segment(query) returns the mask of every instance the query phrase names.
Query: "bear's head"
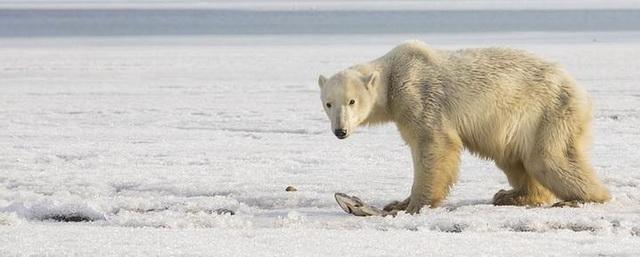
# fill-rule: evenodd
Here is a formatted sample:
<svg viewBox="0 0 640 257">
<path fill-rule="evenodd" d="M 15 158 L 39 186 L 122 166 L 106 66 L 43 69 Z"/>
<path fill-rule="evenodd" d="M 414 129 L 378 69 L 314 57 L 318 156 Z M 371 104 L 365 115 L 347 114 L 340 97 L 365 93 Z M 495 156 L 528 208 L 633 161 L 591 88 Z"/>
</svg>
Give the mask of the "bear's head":
<svg viewBox="0 0 640 257">
<path fill-rule="evenodd" d="M 334 134 L 340 139 L 344 139 L 353 133 L 354 129 L 365 121 L 371 113 L 374 108 L 377 94 L 376 87 L 378 76 L 378 72 L 374 71 L 370 74 L 363 74 L 355 70 L 345 70 L 334 75 L 328 79 L 320 74 L 318 82 L 321 89 L 321 98 L 323 107 L 327 115 L 331 122 L 331 128 Z"/>
</svg>

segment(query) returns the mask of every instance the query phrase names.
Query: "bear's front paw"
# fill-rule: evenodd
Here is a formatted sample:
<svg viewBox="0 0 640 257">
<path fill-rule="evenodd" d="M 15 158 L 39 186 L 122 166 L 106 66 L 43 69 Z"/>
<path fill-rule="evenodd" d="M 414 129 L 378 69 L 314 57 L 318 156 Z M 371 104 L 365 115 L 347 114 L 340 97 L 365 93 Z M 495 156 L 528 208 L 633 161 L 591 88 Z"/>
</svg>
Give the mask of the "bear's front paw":
<svg viewBox="0 0 640 257">
<path fill-rule="evenodd" d="M 412 199 L 406 209 L 406 213 L 413 214 L 418 214 L 420 211 L 426 204 L 424 201 L 413 201 Z"/>
<path fill-rule="evenodd" d="M 392 211 L 401 211 L 406 210 L 407 206 L 409 205 L 410 199 L 411 198 L 408 198 L 403 201 L 394 201 L 386 205 L 385 206 L 383 209 L 385 211 L 391 212 Z"/>
</svg>

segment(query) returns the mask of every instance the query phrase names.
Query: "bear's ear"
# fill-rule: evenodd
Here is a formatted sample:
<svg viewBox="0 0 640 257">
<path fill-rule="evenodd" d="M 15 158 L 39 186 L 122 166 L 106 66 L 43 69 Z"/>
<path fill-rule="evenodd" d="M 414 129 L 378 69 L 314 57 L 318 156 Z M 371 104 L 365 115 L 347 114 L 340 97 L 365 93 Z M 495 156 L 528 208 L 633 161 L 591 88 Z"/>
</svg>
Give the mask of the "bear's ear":
<svg viewBox="0 0 640 257">
<path fill-rule="evenodd" d="M 379 74 L 377 71 L 373 71 L 369 76 L 365 77 L 365 81 L 367 90 L 370 90 L 374 88 L 376 84 Z"/>
<path fill-rule="evenodd" d="M 327 78 L 322 75 L 320 75 L 318 79 L 318 84 L 320 88 L 324 88 L 323 87 L 327 80 Z"/>
</svg>

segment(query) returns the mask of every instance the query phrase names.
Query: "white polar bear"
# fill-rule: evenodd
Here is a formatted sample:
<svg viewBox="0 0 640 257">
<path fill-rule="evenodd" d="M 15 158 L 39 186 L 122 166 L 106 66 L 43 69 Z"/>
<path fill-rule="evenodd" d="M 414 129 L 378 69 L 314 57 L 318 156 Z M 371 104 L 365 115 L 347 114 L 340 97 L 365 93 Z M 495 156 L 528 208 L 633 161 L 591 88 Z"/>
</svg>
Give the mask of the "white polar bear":
<svg viewBox="0 0 640 257">
<path fill-rule="evenodd" d="M 591 114 L 589 97 L 562 68 L 523 51 L 505 48 L 466 49 L 455 51 L 436 50 L 419 41 L 408 41 L 396 47 L 384 56 L 367 63 L 354 66 L 339 72 L 328 79 L 323 76 L 319 77 L 322 104 L 331 122 L 332 131 L 340 140 L 349 137 L 357 126 L 389 122 L 395 122 L 403 139 L 410 147 L 413 159 L 414 179 L 410 197 L 401 202 L 393 202 L 384 208 L 389 211 L 405 210 L 409 213 L 417 213 L 424 206 L 436 207 L 442 202 L 457 179 L 460 153 L 464 148 L 481 157 L 494 160 L 498 167 L 504 171 L 513 189 L 500 191 L 493 197 L 495 205 L 542 205 L 551 202 L 555 196 L 566 203 L 585 202 L 605 202 L 610 198 L 607 190 L 596 177 L 585 153 L 588 142 Z"/>
</svg>

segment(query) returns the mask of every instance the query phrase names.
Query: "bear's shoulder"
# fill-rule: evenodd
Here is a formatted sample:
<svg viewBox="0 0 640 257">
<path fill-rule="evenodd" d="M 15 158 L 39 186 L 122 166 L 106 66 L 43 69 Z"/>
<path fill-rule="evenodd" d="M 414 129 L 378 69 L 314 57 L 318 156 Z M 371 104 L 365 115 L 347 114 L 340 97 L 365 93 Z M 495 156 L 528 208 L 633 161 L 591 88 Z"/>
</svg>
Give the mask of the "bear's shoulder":
<svg viewBox="0 0 640 257">
<path fill-rule="evenodd" d="M 382 57 L 378 59 L 386 63 L 394 70 L 406 70 L 410 67 L 423 67 L 428 64 L 438 64 L 446 60 L 446 53 L 442 51 L 431 48 L 430 46 L 423 42 L 418 40 L 409 40 L 398 45 Z"/>
</svg>

